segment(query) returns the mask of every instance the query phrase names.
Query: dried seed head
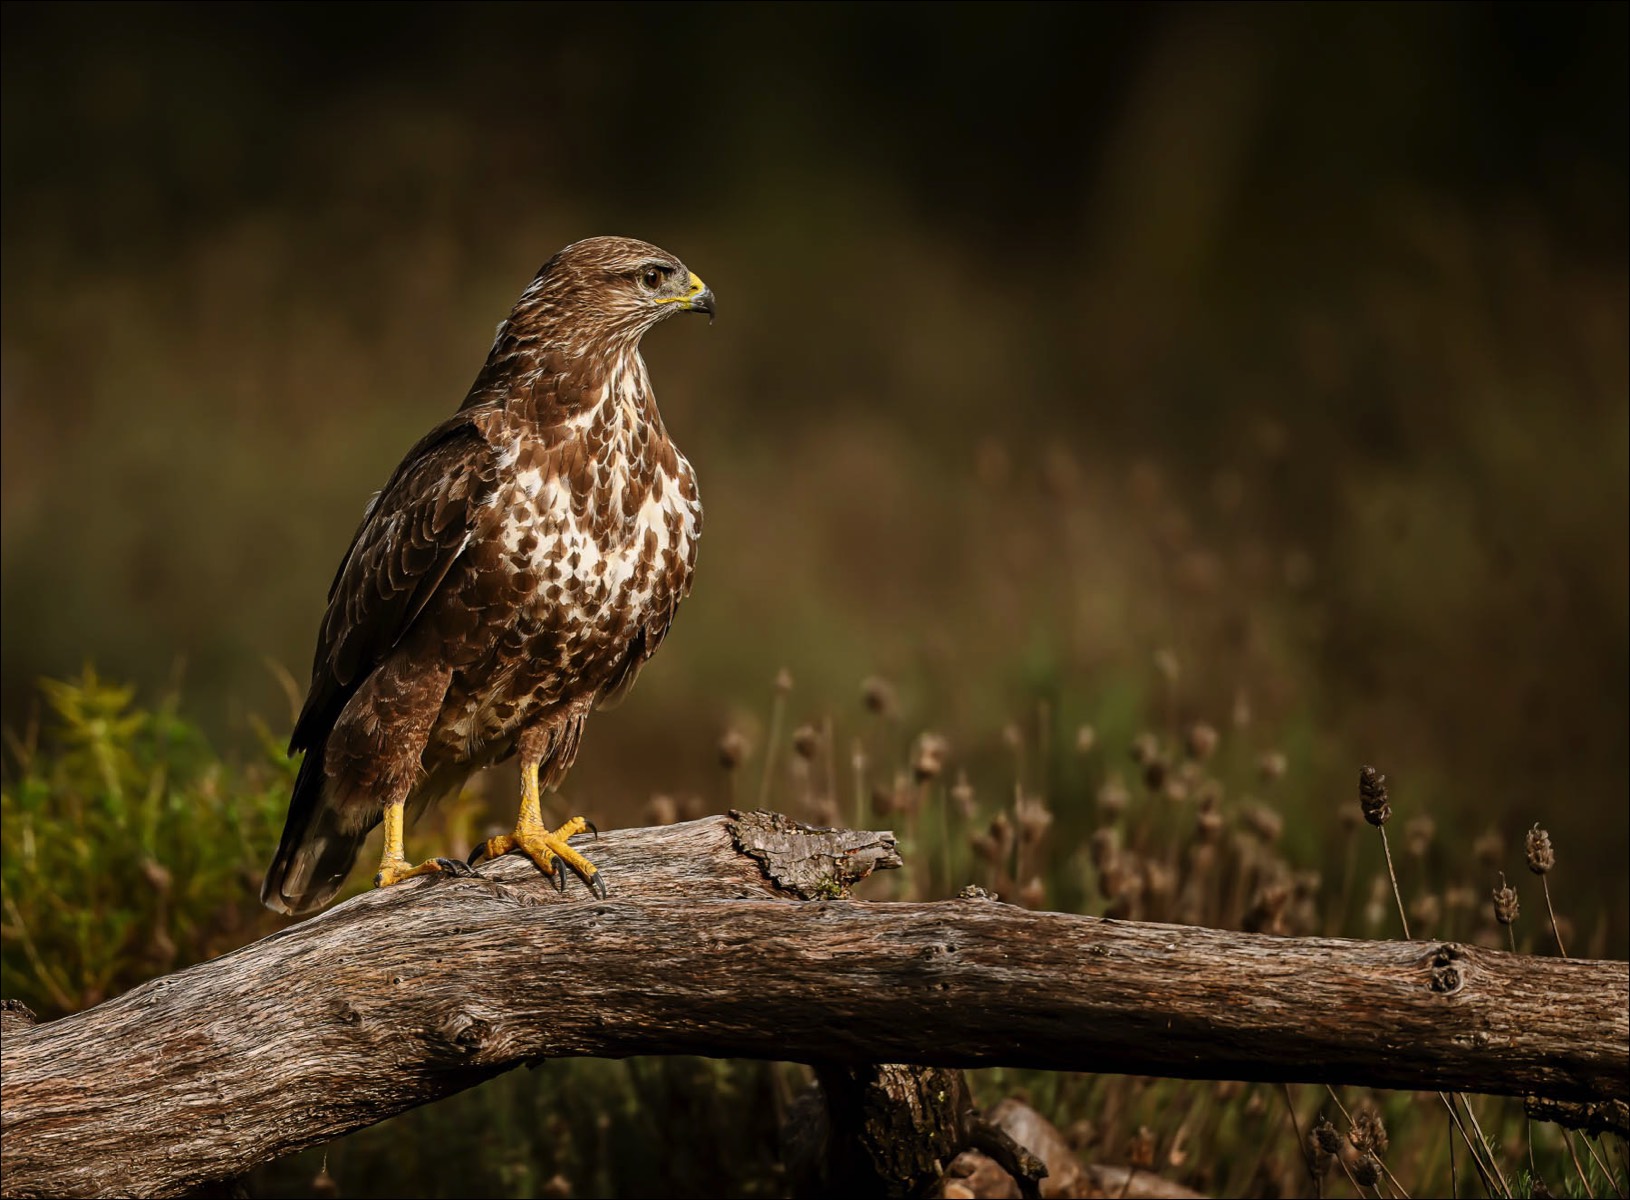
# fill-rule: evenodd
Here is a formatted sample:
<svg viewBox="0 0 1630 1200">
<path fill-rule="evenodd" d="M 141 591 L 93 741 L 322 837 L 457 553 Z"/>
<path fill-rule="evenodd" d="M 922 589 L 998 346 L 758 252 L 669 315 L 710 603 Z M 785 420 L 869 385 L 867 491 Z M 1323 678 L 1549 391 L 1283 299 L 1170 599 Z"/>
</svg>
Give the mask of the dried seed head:
<svg viewBox="0 0 1630 1200">
<path fill-rule="evenodd" d="M 1012 822 L 1005 811 L 998 811 L 993 817 L 989 827 L 989 833 L 1004 856 L 1012 849 L 1014 842 L 1014 834 Z"/>
<path fill-rule="evenodd" d="M 1361 767 L 1359 782 L 1360 802 L 1365 820 L 1373 826 L 1381 827 L 1389 820 L 1391 813 L 1384 776 L 1370 766 Z"/>
<path fill-rule="evenodd" d="M 646 817 L 649 825 L 664 826 L 674 824 L 678 818 L 678 807 L 673 797 L 665 794 L 659 794 L 651 797 L 646 807 Z"/>
<path fill-rule="evenodd" d="M 807 723 L 797 727 L 792 736 L 793 749 L 799 758 L 808 761 L 815 759 L 820 747 L 820 734 L 813 725 Z"/>
<path fill-rule="evenodd" d="M 1547 832 L 1537 824 L 1526 833 L 1525 849 L 1527 864 L 1531 872 L 1537 875 L 1544 875 L 1555 866 L 1555 854 Z"/>
<path fill-rule="evenodd" d="M 726 732 L 721 739 L 718 746 L 719 760 L 725 770 L 732 771 L 739 767 L 748 752 L 748 745 L 745 737 L 740 731 L 732 729 Z"/>
<path fill-rule="evenodd" d="M 1521 912 L 1516 890 L 1507 884 L 1504 874 L 1501 873 L 1501 886 L 1492 892 L 1495 917 L 1500 924 L 1509 926 L 1515 922 Z"/>
<path fill-rule="evenodd" d="M 1248 933 L 1264 933 L 1281 936 L 1288 932 L 1283 920 L 1285 910 L 1290 898 L 1290 889 L 1283 884 L 1273 883 L 1259 888 L 1254 897 L 1250 908 L 1242 917 L 1242 930 Z"/>
<path fill-rule="evenodd" d="M 1138 766 L 1145 766 L 1159 758 L 1159 742 L 1155 735 L 1149 732 L 1145 732 L 1138 735 L 1131 744 L 1130 753 L 1132 759 Z"/>
<path fill-rule="evenodd" d="M 788 693 L 793 689 L 794 681 L 789 669 L 783 667 L 778 672 L 774 681 L 774 687 L 777 693 L 784 695 Z"/>
<path fill-rule="evenodd" d="M 1121 815 L 1126 809 L 1131 796 L 1118 773 L 1112 773 L 1099 789 L 1096 798 L 1100 813 L 1107 819 L 1113 820 Z"/>
<path fill-rule="evenodd" d="M 143 860 L 141 864 L 141 870 L 145 880 L 155 893 L 166 896 L 170 891 L 173 883 L 171 874 L 163 865 L 154 859 L 149 858 Z"/>
<path fill-rule="evenodd" d="M 1045 906 L 1045 886 L 1040 876 L 1032 877 L 1030 881 L 1021 887 L 1018 893 L 1018 900 L 1021 906 L 1030 909 L 1039 909 Z"/>
<path fill-rule="evenodd" d="M 930 782 L 938 777 L 944 769 L 944 760 L 949 751 L 949 742 L 941 735 L 934 732 L 925 732 L 919 736 L 915 745 L 912 762 L 913 775 L 918 783 Z"/>
<path fill-rule="evenodd" d="M 1224 824 L 1222 816 L 1219 812 L 1213 809 L 1203 809 L 1196 814 L 1196 836 L 1201 843 L 1213 844 L 1219 840 Z"/>
<path fill-rule="evenodd" d="M 1143 864 L 1144 891 L 1149 897 L 1159 900 L 1170 897 L 1176 891 L 1177 873 L 1175 868 L 1154 859 L 1146 859 Z"/>
<path fill-rule="evenodd" d="M 1311 1138 L 1317 1149 L 1325 1154 L 1333 1156 L 1340 1152 L 1340 1135 L 1334 1125 L 1326 1118 L 1321 1118 L 1311 1131 Z"/>
<path fill-rule="evenodd" d="M 1353 1180 L 1359 1187 L 1374 1187 L 1379 1182 L 1381 1175 L 1379 1163 L 1373 1156 L 1366 1154 L 1360 1156 L 1354 1163 L 1351 1168 Z"/>
<path fill-rule="evenodd" d="M 1283 831 L 1283 817 L 1271 808 L 1262 804 L 1248 804 L 1242 808 L 1240 815 L 1241 821 L 1245 828 L 1252 833 L 1265 844 L 1271 845 L 1279 839 Z"/>
<path fill-rule="evenodd" d="M 1162 648 L 1154 653 L 1154 664 L 1160 675 L 1170 683 L 1175 683 L 1180 676 L 1180 663 L 1174 651 L 1168 648 Z"/>
<path fill-rule="evenodd" d="M 1053 822 L 1053 815 L 1040 796 L 1021 795 L 1016 796 L 1014 804 L 1014 815 L 1018 828 L 1021 845 L 1033 846 L 1042 839 Z"/>
<path fill-rule="evenodd" d="M 1144 764 L 1143 769 L 1143 779 L 1146 786 L 1151 792 L 1157 792 L 1162 790 L 1167 779 L 1168 767 L 1164 760 L 1157 757 Z"/>
<path fill-rule="evenodd" d="M 1424 857 L 1428 851 L 1435 833 L 1435 823 L 1430 816 L 1423 815 L 1412 819 L 1405 825 L 1405 835 L 1406 847 L 1411 855 L 1418 858 Z"/>
<path fill-rule="evenodd" d="M 1136 1134 L 1130 1139 L 1128 1147 L 1128 1162 L 1131 1167 L 1145 1170 L 1152 1169 L 1155 1155 L 1156 1140 L 1154 1132 L 1147 1126 L 1140 1126 Z"/>
<path fill-rule="evenodd" d="M 975 795 L 974 790 L 968 781 L 965 772 L 959 771 L 957 782 L 950 790 L 950 796 L 954 806 L 963 819 L 971 819 L 975 812 Z"/>
<path fill-rule="evenodd" d="M 1284 753 L 1277 751 L 1270 751 L 1262 754 L 1258 761 L 1258 769 L 1263 780 L 1269 783 L 1276 782 L 1284 777 L 1288 769 L 1288 759 Z"/>
<path fill-rule="evenodd" d="M 1215 728 L 1205 722 L 1196 722 L 1187 729 L 1185 740 L 1185 747 L 1189 756 L 1196 761 L 1206 761 L 1215 751 L 1220 738 Z"/>
<path fill-rule="evenodd" d="M 862 683 L 862 698 L 865 709 L 878 716 L 891 716 L 896 710 L 896 697 L 894 688 L 889 682 L 878 676 L 869 676 Z"/>
<path fill-rule="evenodd" d="M 1101 873 L 1107 871 L 1117 858 L 1119 850 L 1118 840 L 1115 830 L 1108 828 L 1100 828 L 1094 832 L 1090 840 L 1090 854 L 1094 867 Z"/>
<path fill-rule="evenodd" d="M 1371 1105 L 1363 1105 L 1353 1112 L 1351 1129 L 1348 1136 L 1354 1147 L 1363 1154 L 1384 1155 L 1389 1145 L 1388 1134 L 1379 1112 Z"/>
<path fill-rule="evenodd" d="M 1080 755 L 1087 755 L 1094 749 L 1096 741 L 1096 732 L 1092 726 L 1084 724 L 1077 729 L 1075 743 L 1076 752 Z"/>
</svg>

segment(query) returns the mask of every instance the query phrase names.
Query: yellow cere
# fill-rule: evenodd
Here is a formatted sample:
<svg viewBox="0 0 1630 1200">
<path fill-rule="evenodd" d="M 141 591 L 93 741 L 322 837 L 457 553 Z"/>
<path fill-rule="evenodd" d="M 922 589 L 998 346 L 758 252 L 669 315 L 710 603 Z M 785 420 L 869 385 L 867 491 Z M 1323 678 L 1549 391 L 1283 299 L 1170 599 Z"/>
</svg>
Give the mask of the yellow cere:
<svg viewBox="0 0 1630 1200">
<path fill-rule="evenodd" d="M 670 303 L 688 300 L 692 299 L 706 289 L 706 284 L 692 271 L 689 276 L 689 290 L 682 296 L 657 299 L 656 303 Z"/>
</svg>

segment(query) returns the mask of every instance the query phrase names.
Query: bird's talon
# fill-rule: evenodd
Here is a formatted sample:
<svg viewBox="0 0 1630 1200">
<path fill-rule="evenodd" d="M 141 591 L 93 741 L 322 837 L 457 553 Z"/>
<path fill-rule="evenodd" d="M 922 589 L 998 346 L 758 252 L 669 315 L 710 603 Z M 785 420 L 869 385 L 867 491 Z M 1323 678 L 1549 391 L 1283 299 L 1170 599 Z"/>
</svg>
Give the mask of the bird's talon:
<svg viewBox="0 0 1630 1200">
<path fill-rule="evenodd" d="M 598 841 L 599 832 L 595 824 L 586 820 L 585 819 L 584 824 L 586 828 L 593 836 Z"/>
<path fill-rule="evenodd" d="M 471 866 L 462 861 L 444 857 L 438 857 L 433 860 L 443 873 L 455 877 L 465 878 L 474 877 L 476 873 Z"/>
<path fill-rule="evenodd" d="M 585 881 L 590 891 L 598 898 L 604 900 L 608 895 L 607 888 L 597 872 Z"/>
</svg>

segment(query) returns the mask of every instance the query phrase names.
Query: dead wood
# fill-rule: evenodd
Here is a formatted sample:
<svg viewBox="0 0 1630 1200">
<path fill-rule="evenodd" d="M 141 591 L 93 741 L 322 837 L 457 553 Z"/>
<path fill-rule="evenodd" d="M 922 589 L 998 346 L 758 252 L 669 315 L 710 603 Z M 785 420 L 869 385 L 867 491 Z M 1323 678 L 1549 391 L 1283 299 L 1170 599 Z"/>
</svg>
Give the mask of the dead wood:
<svg viewBox="0 0 1630 1200">
<path fill-rule="evenodd" d="M 613 891 L 603 902 L 574 884 L 562 898 L 518 859 L 489 865 L 478 880 L 423 880 L 364 894 L 236 952 L 146 984 L 81 1014 L 35 1026 L 8 1018 L 0 1061 L 0 1189 L 6 1196 L 178 1194 L 465 1088 L 526 1061 L 569 1055 L 695 1054 L 858 1066 L 890 1061 L 956 1068 L 994 1064 L 1196 1078 L 1319 1082 L 1516 1094 L 1587 1103 L 1630 1098 L 1630 969 L 1623 963 L 1528 957 L 1452 944 L 1293 939 L 1041 913 L 975 899 L 926 904 L 783 901 L 798 896 L 837 896 L 871 869 L 899 863 L 890 834 L 806 830 L 782 819 L 759 815 L 608 834 L 590 847 Z"/>
</svg>

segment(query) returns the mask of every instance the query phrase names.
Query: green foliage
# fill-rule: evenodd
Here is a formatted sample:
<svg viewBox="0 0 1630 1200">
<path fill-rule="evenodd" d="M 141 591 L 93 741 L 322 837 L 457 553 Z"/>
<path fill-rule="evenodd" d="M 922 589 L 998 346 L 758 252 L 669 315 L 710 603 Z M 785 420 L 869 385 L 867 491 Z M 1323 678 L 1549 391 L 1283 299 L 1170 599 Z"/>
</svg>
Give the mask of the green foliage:
<svg viewBox="0 0 1630 1200">
<path fill-rule="evenodd" d="M 195 725 L 181 716 L 173 697 L 152 709 L 136 706 L 133 688 L 107 683 L 88 668 L 78 680 L 42 682 L 49 715 L 44 728 L 11 740 L 0 802 L 0 895 L 3 899 L 0 988 L 46 1018 L 77 1010 L 162 973 L 234 948 L 272 925 L 258 903 L 258 873 L 278 833 L 294 765 L 269 741 L 263 759 L 238 770 L 221 763 Z"/>
</svg>

